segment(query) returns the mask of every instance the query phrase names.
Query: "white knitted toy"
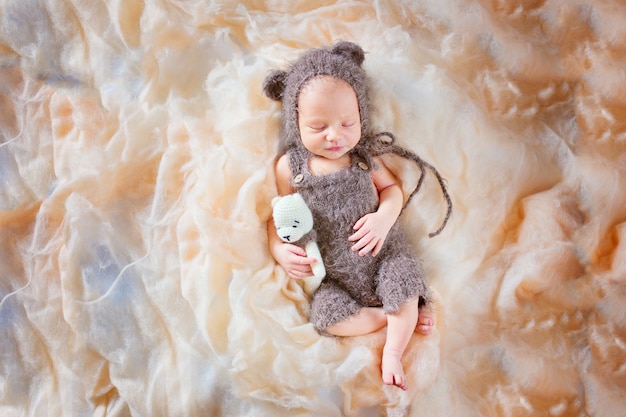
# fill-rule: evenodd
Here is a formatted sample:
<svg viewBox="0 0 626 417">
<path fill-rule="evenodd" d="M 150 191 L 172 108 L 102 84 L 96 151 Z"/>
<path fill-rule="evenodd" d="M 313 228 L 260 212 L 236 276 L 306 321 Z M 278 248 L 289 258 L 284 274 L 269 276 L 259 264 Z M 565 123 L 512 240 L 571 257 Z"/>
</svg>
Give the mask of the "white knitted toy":
<svg viewBox="0 0 626 417">
<path fill-rule="evenodd" d="M 299 245 L 305 249 L 308 257 L 316 258 L 317 262 L 311 265 L 314 276 L 307 277 L 303 279 L 305 292 L 310 295 L 316 291 L 326 274 L 325 269 L 319 248 L 314 237 L 313 222 L 313 217 L 311 212 L 301 195 L 297 193 L 275 197 L 272 201 L 274 223 L 279 237 L 283 242 L 294 243 L 300 241 Z"/>
</svg>

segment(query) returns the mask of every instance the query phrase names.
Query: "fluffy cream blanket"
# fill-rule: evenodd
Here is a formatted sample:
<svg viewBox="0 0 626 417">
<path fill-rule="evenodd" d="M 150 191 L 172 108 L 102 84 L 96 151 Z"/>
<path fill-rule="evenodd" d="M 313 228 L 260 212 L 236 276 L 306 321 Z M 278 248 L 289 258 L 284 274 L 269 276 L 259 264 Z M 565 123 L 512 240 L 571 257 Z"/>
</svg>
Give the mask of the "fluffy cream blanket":
<svg viewBox="0 0 626 417">
<path fill-rule="evenodd" d="M 0 3 L 0 408 L 1 416 L 539 416 L 618 416 L 626 407 L 626 43 L 626 8 L 620 0 L 481 1 L 477 0 L 393 1 L 72 0 L 5 0 Z M 400 142 L 436 166 L 447 180 L 456 211 L 445 233 L 430 240 L 426 235 L 437 227 L 446 208 L 432 176 L 401 219 L 423 261 L 438 301 L 438 329 L 432 337 L 414 336 L 406 356 L 410 387 L 407 392 L 382 385 L 378 363 L 384 331 L 366 337 L 339 339 L 320 337 L 307 321 L 307 298 L 274 262 L 267 249 L 266 224 L 275 190 L 272 166 L 277 149 L 280 106 L 263 96 L 260 84 L 270 69 L 284 66 L 304 50 L 341 39 L 356 41 L 367 51 L 365 66 L 373 81 L 376 128 L 395 132 Z"/>
</svg>

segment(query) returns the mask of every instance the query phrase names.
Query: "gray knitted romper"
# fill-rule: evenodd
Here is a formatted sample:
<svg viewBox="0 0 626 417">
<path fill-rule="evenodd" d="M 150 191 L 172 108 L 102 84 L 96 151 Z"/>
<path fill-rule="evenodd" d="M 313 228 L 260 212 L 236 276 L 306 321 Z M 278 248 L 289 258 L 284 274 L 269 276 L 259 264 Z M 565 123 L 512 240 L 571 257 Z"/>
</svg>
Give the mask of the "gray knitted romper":
<svg viewBox="0 0 626 417">
<path fill-rule="evenodd" d="M 309 152 L 300 147 L 288 150 L 293 178 L 293 186 L 303 197 L 313 214 L 318 243 L 326 267 L 327 275 L 320 287 L 312 297 L 310 319 L 318 331 L 325 334 L 325 329 L 354 315 L 363 307 L 383 307 L 386 313 L 397 312 L 401 304 L 419 296 L 421 305 L 431 302 L 431 293 L 424 280 L 422 267 L 397 222 L 390 231 L 380 253 L 375 258 L 371 254 L 360 256 L 350 248 L 354 244 L 347 239 L 354 231 L 353 226 L 363 215 L 376 211 L 379 203 L 378 195 L 370 175 L 370 165 L 353 153 L 350 166 L 336 173 L 318 176 L 311 174 L 308 168 Z"/>
</svg>

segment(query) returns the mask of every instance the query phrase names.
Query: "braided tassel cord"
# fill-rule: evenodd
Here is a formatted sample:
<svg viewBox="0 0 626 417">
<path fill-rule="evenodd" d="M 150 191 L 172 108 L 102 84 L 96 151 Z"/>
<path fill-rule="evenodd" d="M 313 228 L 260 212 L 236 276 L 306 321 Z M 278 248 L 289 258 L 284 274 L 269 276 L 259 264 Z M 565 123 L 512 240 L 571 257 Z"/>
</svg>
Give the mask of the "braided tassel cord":
<svg viewBox="0 0 626 417">
<path fill-rule="evenodd" d="M 379 156 L 390 153 L 412 161 L 418 166 L 421 172 L 420 177 L 416 186 L 409 196 L 402 209 L 401 214 L 405 210 L 411 200 L 420 190 L 425 177 L 426 169 L 430 170 L 435 176 L 440 186 L 447 205 L 446 215 L 440 227 L 434 232 L 429 233 L 429 237 L 431 238 L 440 234 L 447 224 L 452 214 L 452 209 L 453 205 L 444 180 L 435 167 L 425 161 L 413 152 L 404 148 L 394 144 L 395 138 L 393 134 L 389 132 L 382 132 L 375 135 L 370 143 L 374 144 L 371 149 L 373 156 Z M 380 139 L 387 136 L 388 140 Z"/>
</svg>

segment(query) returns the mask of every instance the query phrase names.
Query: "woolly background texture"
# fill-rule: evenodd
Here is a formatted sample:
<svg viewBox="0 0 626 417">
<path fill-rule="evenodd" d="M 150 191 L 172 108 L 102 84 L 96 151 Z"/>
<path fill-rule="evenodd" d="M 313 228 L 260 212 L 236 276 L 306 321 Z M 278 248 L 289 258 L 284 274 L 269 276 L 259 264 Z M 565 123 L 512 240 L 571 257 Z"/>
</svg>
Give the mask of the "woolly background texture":
<svg viewBox="0 0 626 417">
<path fill-rule="evenodd" d="M 437 416 L 617 416 L 626 409 L 626 5 L 618 0 L 500 0 L 378 1 L 268 0 L 5 0 L 0 3 L 0 408 L 1 416 Z M 447 181 L 456 210 L 445 232 L 431 240 L 426 235 L 438 226 L 445 207 L 432 176 L 401 219 L 424 264 L 429 282 L 437 296 L 438 330 L 430 337 L 414 336 L 407 352 L 408 392 L 381 386 L 378 363 L 384 332 L 356 339 L 321 338 L 306 321 L 307 297 L 274 263 L 268 251 L 265 227 L 276 191 L 271 167 L 278 147 L 279 105 L 265 97 L 260 85 L 270 69 L 283 67 L 305 49 L 341 39 L 358 42 L 367 52 L 364 66 L 373 81 L 373 127 L 394 132 L 401 143 L 437 167 Z"/>
</svg>

